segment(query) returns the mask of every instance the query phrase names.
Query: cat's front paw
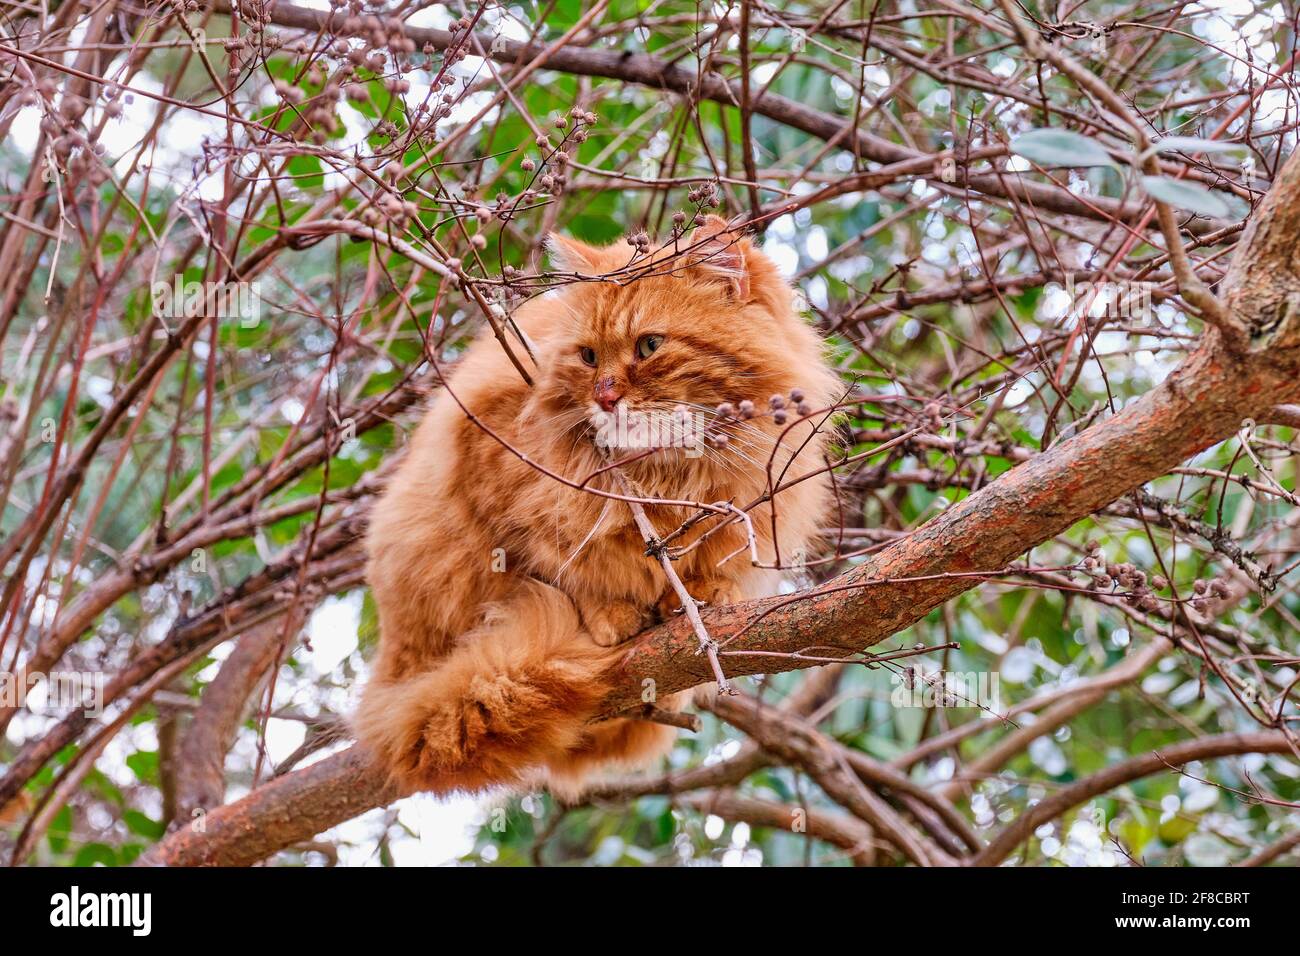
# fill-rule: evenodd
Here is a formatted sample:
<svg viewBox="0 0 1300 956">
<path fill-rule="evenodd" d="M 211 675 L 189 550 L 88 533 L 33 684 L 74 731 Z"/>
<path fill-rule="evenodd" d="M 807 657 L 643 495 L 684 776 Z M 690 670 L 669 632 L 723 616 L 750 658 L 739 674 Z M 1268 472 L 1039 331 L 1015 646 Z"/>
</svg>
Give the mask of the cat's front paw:
<svg viewBox="0 0 1300 956">
<path fill-rule="evenodd" d="M 700 606 L 721 606 L 736 603 L 743 599 L 743 593 L 736 582 L 723 578 L 686 578 L 682 582 L 688 592 Z M 669 585 L 659 598 L 656 607 L 661 619 L 668 620 L 670 616 L 683 612 L 682 603 L 675 588 Z"/>
<path fill-rule="evenodd" d="M 648 622 L 647 617 L 639 607 L 630 602 L 621 600 L 596 604 L 580 609 L 584 626 L 596 644 L 603 647 L 612 647 L 631 637 L 644 628 Z"/>
</svg>

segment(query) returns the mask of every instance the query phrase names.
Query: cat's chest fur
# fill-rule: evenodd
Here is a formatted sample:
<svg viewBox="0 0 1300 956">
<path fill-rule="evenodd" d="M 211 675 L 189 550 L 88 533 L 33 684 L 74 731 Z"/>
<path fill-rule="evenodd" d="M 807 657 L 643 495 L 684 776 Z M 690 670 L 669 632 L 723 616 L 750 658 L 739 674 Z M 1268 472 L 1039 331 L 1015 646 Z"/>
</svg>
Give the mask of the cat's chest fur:
<svg viewBox="0 0 1300 956">
<path fill-rule="evenodd" d="M 520 569 L 567 592 L 651 604 L 662 592 L 665 585 L 656 555 L 651 554 L 626 502 L 579 492 L 559 496 L 553 507 L 533 511 L 521 522 L 517 511 L 508 534 Z M 683 577 L 693 576 L 698 569 L 717 563 L 720 548 L 733 550 L 746 539 L 744 529 L 738 526 L 712 532 L 702 544 L 696 542 L 714 522 L 706 522 L 673 540 L 673 548 L 685 550 L 673 563 Z M 647 513 L 660 536 L 675 531 L 688 513 L 683 509 L 650 506 Z M 737 570 L 748 564 L 748 557 L 737 557 Z"/>
</svg>

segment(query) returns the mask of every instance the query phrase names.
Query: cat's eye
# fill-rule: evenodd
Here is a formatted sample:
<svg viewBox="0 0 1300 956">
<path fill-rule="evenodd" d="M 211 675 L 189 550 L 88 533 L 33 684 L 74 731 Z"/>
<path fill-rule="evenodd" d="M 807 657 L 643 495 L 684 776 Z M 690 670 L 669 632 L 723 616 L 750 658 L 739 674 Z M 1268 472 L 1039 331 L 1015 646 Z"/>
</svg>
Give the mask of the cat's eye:
<svg viewBox="0 0 1300 956">
<path fill-rule="evenodd" d="M 587 365 L 593 368 L 597 366 L 597 356 L 595 350 L 589 347 L 581 347 L 579 353 L 581 360 Z"/>
<path fill-rule="evenodd" d="M 659 348 L 665 338 L 661 335 L 652 335 L 642 336 L 638 341 L 636 347 L 637 355 L 642 359 L 646 359 Z"/>
</svg>

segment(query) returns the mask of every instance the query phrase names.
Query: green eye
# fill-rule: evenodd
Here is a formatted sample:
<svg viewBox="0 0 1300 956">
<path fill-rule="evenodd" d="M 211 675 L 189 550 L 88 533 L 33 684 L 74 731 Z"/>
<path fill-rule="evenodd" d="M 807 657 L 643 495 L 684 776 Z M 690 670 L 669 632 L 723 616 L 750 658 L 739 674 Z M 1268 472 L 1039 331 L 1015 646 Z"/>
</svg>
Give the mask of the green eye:
<svg viewBox="0 0 1300 956">
<path fill-rule="evenodd" d="M 661 335 L 647 335 L 638 340 L 636 348 L 637 355 L 642 359 L 646 359 L 659 348 L 665 338 Z"/>
<path fill-rule="evenodd" d="M 597 358 L 595 350 L 589 347 L 581 347 L 579 351 L 581 360 L 588 366 L 593 367 L 597 367 Z"/>
</svg>

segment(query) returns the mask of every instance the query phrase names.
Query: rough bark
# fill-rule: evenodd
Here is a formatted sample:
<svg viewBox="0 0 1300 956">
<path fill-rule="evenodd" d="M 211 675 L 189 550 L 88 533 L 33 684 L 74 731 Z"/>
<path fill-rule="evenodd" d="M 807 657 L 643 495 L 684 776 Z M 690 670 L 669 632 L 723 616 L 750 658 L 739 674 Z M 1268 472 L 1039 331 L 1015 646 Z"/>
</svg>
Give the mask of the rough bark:
<svg viewBox="0 0 1300 956">
<path fill-rule="evenodd" d="M 176 818 L 182 826 L 188 824 L 196 815 L 221 805 L 225 795 L 225 758 L 233 744 L 253 691 L 279 656 L 284 626 L 279 619 L 274 620 L 244 634 L 205 691 L 183 737 L 176 769 Z"/>
<path fill-rule="evenodd" d="M 139 865 L 196 866 L 247 866 L 377 806 L 388 804 L 400 794 L 383 784 L 381 775 L 375 774 L 356 747 L 345 752 L 269 782 L 244 799 L 218 809 L 181 828 L 138 860 Z"/>
</svg>

